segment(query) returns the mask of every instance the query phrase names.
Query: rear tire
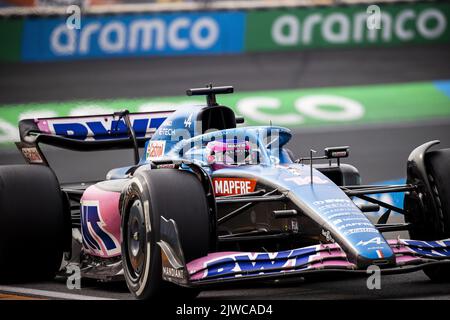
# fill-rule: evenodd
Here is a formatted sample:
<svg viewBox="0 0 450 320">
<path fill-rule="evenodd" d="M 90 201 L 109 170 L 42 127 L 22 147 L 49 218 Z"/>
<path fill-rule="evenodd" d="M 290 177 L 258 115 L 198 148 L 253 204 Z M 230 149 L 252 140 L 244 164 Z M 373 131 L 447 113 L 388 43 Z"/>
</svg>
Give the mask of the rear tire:
<svg viewBox="0 0 450 320">
<path fill-rule="evenodd" d="M 13 165 L 9 166 L 0 166 L 0 281 L 5 282 L 13 282 L 46 279 L 53 278 L 60 267 L 64 248 L 65 230 L 64 208 L 62 195 L 59 184 L 52 170 L 48 167 L 36 165 Z"/>
<path fill-rule="evenodd" d="M 131 292 L 139 299 L 170 297 L 194 298 L 200 291 L 181 287 L 163 281 L 162 276 L 160 247 L 157 243 L 160 238 L 160 218 L 172 219 L 176 222 L 183 251 L 186 262 L 207 255 L 210 245 L 210 237 L 209 210 L 204 189 L 195 175 L 186 171 L 171 169 L 159 169 L 140 172 L 132 179 L 123 197 L 122 206 L 122 257 L 126 282 Z"/>
</svg>

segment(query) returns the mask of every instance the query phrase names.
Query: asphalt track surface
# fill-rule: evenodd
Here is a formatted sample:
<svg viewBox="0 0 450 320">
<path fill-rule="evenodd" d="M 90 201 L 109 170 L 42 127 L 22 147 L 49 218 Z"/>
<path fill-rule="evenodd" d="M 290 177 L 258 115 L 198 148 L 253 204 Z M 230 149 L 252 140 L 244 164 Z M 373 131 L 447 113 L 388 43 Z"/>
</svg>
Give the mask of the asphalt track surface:
<svg viewBox="0 0 450 320">
<path fill-rule="evenodd" d="M 178 95 L 188 87 L 201 86 L 210 82 L 217 84 L 232 84 L 239 91 L 403 82 L 450 79 L 450 46 L 432 46 L 426 47 L 350 50 L 313 51 L 265 54 L 250 54 L 245 56 L 139 59 L 123 59 L 119 60 L 66 62 L 50 64 L 0 65 L 0 104 L 70 100 Z M 365 183 L 405 177 L 407 156 L 414 147 L 429 140 L 441 139 L 441 147 L 450 147 L 450 121 L 445 119 L 434 119 L 426 122 L 394 124 L 375 124 L 370 126 L 336 127 L 296 130 L 290 148 L 297 154 L 305 156 L 311 147 L 317 151 L 326 146 L 339 145 L 349 145 L 351 149 L 350 163 L 358 167 Z M 318 281 L 307 281 L 301 280 L 263 283 L 253 287 L 240 286 L 229 289 L 202 292 L 198 299 L 446 299 L 450 299 L 450 285 L 431 283 L 421 271 L 409 274 L 382 276 L 381 290 L 367 290 L 365 278 L 351 279 L 325 279 Z M 64 279 L 58 278 L 51 282 L 18 284 L 13 287 L 0 286 L 4 296 L 38 296 L 61 299 L 132 299 L 124 283 L 100 283 L 83 279 L 81 290 L 67 290 Z M 95 155 L 96 161 L 90 160 L 84 171 L 79 169 L 63 170 L 63 165 L 57 163 L 69 158 L 59 152 L 53 152 L 57 172 L 63 180 L 70 180 L 79 175 L 104 175 L 106 171 L 104 161 L 109 155 Z M 0 155 L 0 164 L 19 163 L 23 161 L 17 151 L 3 150 Z M 123 154 L 114 158 L 107 167 L 126 165 L 131 161 L 131 154 Z M 87 155 L 71 155 L 70 159 L 78 163 Z"/>
<path fill-rule="evenodd" d="M 186 89 L 212 83 L 216 85 L 233 85 L 237 91 L 268 90 L 339 86 L 448 79 L 450 75 L 450 45 L 435 45 L 427 47 L 346 49 L 334 50 L 309 50 L 298 52 L 257 53 L 241 55 L 192 57 L 146 58 L 46 63 L 10 64 L 0 64 L 0 104 L 9 103 L 42 102 L 64 100 L 124 98 L 132 98 L 158 96 L 182 95 Z"/>
</svg>

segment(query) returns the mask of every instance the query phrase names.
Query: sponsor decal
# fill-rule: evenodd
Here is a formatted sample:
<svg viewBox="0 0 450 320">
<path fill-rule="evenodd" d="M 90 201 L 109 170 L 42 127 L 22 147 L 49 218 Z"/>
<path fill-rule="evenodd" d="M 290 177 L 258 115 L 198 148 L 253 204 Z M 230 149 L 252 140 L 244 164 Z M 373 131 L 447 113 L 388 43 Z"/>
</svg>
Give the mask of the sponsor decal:
<svg viewBox="0 0 450 320">
<path fill-rule="evenodd" d="M 44 162 L 39 152 L 36 147 L 23 147 L 25 148 L 21 148 L 21 151 L 24 156 L 29 163 L 34 163 L 39 164 L 44 163 Z"/>
<path fill-rule="evenodd" d="M 173 128 L 173 121 L 167 118 L 159 127 L 156 133 L 162 136 L 171 136 L 176 134 L 176 128 Z M 156 107 L 152 110 L 162 110 L 161 107 L 163 106 L 154 106 Z M 171 107 L 175 110 L 177 109 L 175 107 Z M 151 110 L 150 108 L 149 112 Z"/>
<path fill-rule="evenodd" d="M 158 130 L 158 134 L 164 136 L 170 136 L 175 135 L 175 129 L 165 126 L 164 127 L 160 127 Z"/>
<path fill-rule="evenodd" d="M 344 157 L 348 156 L 348 152 L 346 151 L 335 151 L 337 152 L 332 152 L 331 155 L 331 157 L 335 157 L 337 158 Z"/>
<path fill-rule="evenodd" d="M 226 144 L 226 148 L 229 149 L 238 149 L 243 150 L 241 149 L 246 149 L 247 145 L 247 143 L 245 142 L 235 142 L 237 143 L 231 142 L 233 143 L 227 142 Z"/>
<path fill-rule="evenodd" d="M 354 214 L 355 213 L 347 212 L 341 212 L 343 213 L 338 213 L 330 215 L 328 215 L 329 220 L 330 219 L 333 219 L 338 217 L 353 216 Z M 336 210 L 330 210 L 326 213 L 335 212 L 336 212 Z M 364 219 L 365 221 L 365 218 Z"/>
<path fill-rule="evenodd" d="M 358 233 L 375 233 L 379 234 L 378 230 L 374 228 L 355 228 L 357 229 L 352 229 L 344 231 L 343 234 L 346 235 L 350 235 Z"/>
<path fill-rule="evenodd" d="M 319 245 L 278 252 L 257 253 L 247 252 L 220 252 L 212 258 L 205 257 L 189 262 L 187 268 L 193 280 L 204 279 L 210 277 L 239 277 L 266 274 L 275 274 L 281 272 L 287 272 L 295 270 L 320 269 L 324 266 L 329 266 L 333 265 L 339 268 L 345 267 L 351 269 L 357 268 L 357 266 L 346 261 L 346 253 L 336 244 L 329 244 L 327 245 Z M 415 264 L 424 262 L 430 262 L 429 258 L 433 258 L 437 260 L 450 256 L 450 239 L 438 241 L 419 241 L 399 239 L 390 241 L 384 245 L 395 250 L 398 258 L 405 258 L 402 265 Z M 389 255 L 389 250 L 378 249 L 373 251 L 372 259 L 382 259 Z M 336 261 L 327 262 L 324 258 L 332 259 Z M 379 242 L 378 238 L 377 240 L 370 239 L 374 242 Z"/>
<path fill-rule="evenodd" d="M 165 147 L 166 141 L 162 140 L 163 141 L 149 141 L 147 148 L 146 155 L 146 159 L 149 160 L 154 160 L 163 157 L 163 156 L 165 152 Z"/>
<path fill-rule="evenodd" d="M 105 228 L 106 224 L 102 218 L 98 201 L 82 201 L 81 206 L 81 226 L 83 246 L 87 251 L 95 255 L 102 256 L 111 256 L 120 254 L 120 244 L 119 240 L 115 238 L 113 234 L 109 233 Z"/>
<path fill-rule="evenodd" d="M 310 185 L 311 183 L 311 177 L 309 176 L 302 177 L 300 176 L 295 176 L 297 177 L 292 177 L 284 179 L 287 181 L 290 181 L 298 185 L 299 186 Z M 326 184 L 331 182 L 327 181 L 329 180 L 323 179 L 317 176 L 313 176 L 313 184 Z"/>
<path fill-rule="evenodd" d="M 338 226 L 338 230 L 346 229 L 350 227 L 364 227 L 362 226 L 372 227 L 373 225 L 372 223 L 368 222 L 353 222 L 355 223 L 350 223 Z"/>
<path fill-rule="evenodd" d="M 80 140 L 101 140 L 127 137 L 129 133 L 124 119 L 115 120 L 109 115 L 95 117 L 77 118 L 49 119 L 42 119 L 38 120 L 38 127 L 44 132 L 48 131 L 53 134 Z M 168 114 L 161 113 L 154 115 L 146 114 L 138 115 L 131 115 L 130 118 L 134 132 L 138 138 L 149 137 L 161 125 L 166 118 Z"/>
<path fill-rule="evenodd" d="M 352 200 L 344 198 L 332 198 L 328 199 L 314 201 L 312 204 L 316 209 L 334 228 L 330 228 L 339 235 L 344 237 L 358 249 L 359 254 L 367 258 L 378 259 L 380 255 L 376 250 L 381 250 L 383 255 L 386 257 L 392 254 L 388 245 L 379 232 L 370 221 L 356 206 Z M 322 235 L 326 238 L 328 234 L 322 230 Z"/>
<path fill-rule="evenodd" d="M 252 179 L 240 178 L 213 178 L 213 184 L 215 195 L 220 196 L 238 195 L 243 194 L 250 193 L 254 191 L 256 186 L 256 180 Z"/>
<path fill-rule="evenodd" d="M 246 40 L 246 47 L 248 51 L 262 51 L 295 49 L 320 48 L 401 45 L 407 43 L 423 44 L 449 41 L 450 4 L 428 4 L 422 3 L 412 6 L 402 4 L 384 5 L 379 5 L 379 28 L 368 28 L 367 23 L 370 15 L 367 11 L 367 5 L 356 5 L 343 7 L 298 9 L 284 10 L 270 10 L 249 12 L 247 19 Z"/>
<path fill-rule="evenodd" d="M 334 216 L 339 216 L 339 212 L 347 211 L 349 210 L 356 214 L 357 210 L 358 209 L 355 209 L 353 204 L 349 203 L 345 204 L 341 204 L 335 203 L 334 204 L 330 204 L 322 206 L 317 209 L 322 210 L 326 210 L 324 214 L 328 215 L 331 213 L 336 213 Z M 330 219 L 332 216 L 329 216 Z"/>
<path fill-rule="evenodd" d="M 242 272 L 244 273 L 249 272 L 257 274 L 265 274 L 273 272 L 283 272 L 283 268 L 292 267 L 297 267 L 305 265 L 309 262 L 311 255 L 316 254 L 316 247 L 310 247 L 272 253 L 245 253 L 237 255 L 232 255 L 207 262 L 206 266 L 207 270 L 206 277 L 213 277 L 231 275 L 234 273 Z"/>
<path fill-rule="evenodd" d="M 348 199 L 336 198 L 332 199 L 328 199 L 315 201 L 312 203 L 317 206 L 318 206 L 326 204 L 345 204 L 343 205 L 352 203 L 352 201 Z M 321 208 L 320 206 L 319 209 Z"/>
<path fill-rule="evenodd" d="M 318 210 L 323 211 L 323 213 L 331 219 L 340 216 L 346 215 L 349 211 L 354 212 L 359 212 L 354 204 L 351 200 L 347 199 L 328 199 L 324 200 L 318 200 L 313 203 L 317 208 Z"/>
<path fill-rule="evenodd" d="M 106 15 L 94 18 L 88 17 L 84 18 L 80 30 L 68 28 L 64 18 L 25 19 L 22 47 L 22 61 L 36 61 L 106 57 L 143 56 L 193 54 L 239 53 L 243 50 L 244 36 L 244 24 L 245 14 L 241 12 L 209 12 L 207 13 L 161 14 L 156 15 L 148 14 L 142 14 Z"/>
<path fill-rule="evenodd" d="M 177 168 L 177 165 L 175 164 L 161 164 L 156 166 L 158 167 L 156 168 L 160 168 L 173 169 Z"/>
<path fill-rule="evenodd" d="M 182 269 L 178 269 L 171 267 L 163 266 L 163 275 L 168 277 L 180 279 L 184 279 L 185 277 L 184 270 Z"/>
<path fill-rule="evenodd" d="M 336 225 L 340 224 L 344 222 L 355 221 L 367 221 L 367 217 L 357 218 L 352 217 L 354 218 L 340 218 L 332 221 L 333 224 Z"/>
</svg>

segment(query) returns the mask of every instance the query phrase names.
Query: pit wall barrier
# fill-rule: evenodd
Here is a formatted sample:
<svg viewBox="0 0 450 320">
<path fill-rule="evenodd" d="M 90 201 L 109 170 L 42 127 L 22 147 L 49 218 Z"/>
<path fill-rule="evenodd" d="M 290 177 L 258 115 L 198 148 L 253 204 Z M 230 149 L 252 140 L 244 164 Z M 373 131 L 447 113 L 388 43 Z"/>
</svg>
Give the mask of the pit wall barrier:
<svg viewBox="0 0 450 320">
<path fill-rule="evenodd" d="M 368 5 L 325 6 L 319 7 L 278 8 L 250 10 L 209 11 L 161 13 L 130 13 L 80 14 L 81 29 L 72 28 L 74 19 L 69 15 L 48 16 L 34 15 L 0 17 L 0 38 L 1 44 L 0 61 L 50 61 L 103 58 L 227 54 L 238 54 L 248 52 L 262 52 L 290 50 L 367 47 L 379 47 L 409 45 L 421 45 L 450 42 L 450 2 L 418 2 L 410 3 L 379 4 L 379 29 L 373 19 L 378 12 L 372 10 L 368 12 Z M 372 28 L 367 28 L 368 17 Z"/>
</svg>

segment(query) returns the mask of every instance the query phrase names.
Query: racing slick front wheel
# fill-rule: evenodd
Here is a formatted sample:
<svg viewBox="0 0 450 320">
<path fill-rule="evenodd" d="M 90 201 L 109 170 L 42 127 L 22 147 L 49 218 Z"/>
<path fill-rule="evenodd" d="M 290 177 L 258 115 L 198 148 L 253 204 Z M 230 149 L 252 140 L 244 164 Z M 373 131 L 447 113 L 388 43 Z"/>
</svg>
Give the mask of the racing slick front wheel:
<svg viewBox="0 0 450 320">
<path fill-rule="evenodd" d="M 450 238 L 450 149 L 442 149 L 425 153 L 424 162 L 427 177 L 418 183 L 419 187 L 425 185 L 428 181 L 429 188 L 429 192 L 422 195 L 420 202 L 414 199 L 410 200 L 405 197 L 405 208 L 409 210 L 405 220 L 412 223 L 413 227 L 410 231 L 411 238 L 415 240 L 437 240 Z M 424 268 L 424 272 L 432 281 L 441 282 L 446 282 L 450 281 L 450 265 L 445 264 L 443 265 L 437 265 Z"/>
<path fill-rule="evenodd" d="M 52 170 L 45 166 L 35 165 L 12 165 L 8 166 L 0 166 L 0 281 L 5 282 L 12 282 L 53 278 L 58 270 L 62 261 L 65 235 L 64 202 L 58 181 Z"/>
<path fill-rule="evenodd" d="M 443 149 L 439 150 L 433 151 L 427 153 L 425 159 L 427 166 L 430 184 L 433 191 L 438 213 L 435 218 L 436 218 L 432 232 L 440 239 L 450 238 L 450 149 Z M 450 265 L 439 265 L 425 268 L 424 271 L 427 276 L 433 281 L 440 282 L 450 282 Z"/>
<path fill-rule="evenodd" d="M 161 250 L 157 243 L 160 238 L 160 227 L 161 215 L 167 219 L 173 219 L 177 224 L 180 241 L 186 262 L 207 255 L 210 245 L 210 235 L 209 210 L 206 196 L 202 184 L 193 173 L 174 169 L 157 169 L 140 172 L 134 176 L 123 195 L 123 199 L 121 207 L 122 217 L 122 258 L 125 278 L 130 291 L 139 299 L 170 297 L 177 297 L 194 298 L 200 291 L 176 286 L 163 280 L 162 275 Z"/>
</svg>

